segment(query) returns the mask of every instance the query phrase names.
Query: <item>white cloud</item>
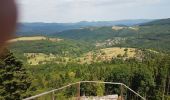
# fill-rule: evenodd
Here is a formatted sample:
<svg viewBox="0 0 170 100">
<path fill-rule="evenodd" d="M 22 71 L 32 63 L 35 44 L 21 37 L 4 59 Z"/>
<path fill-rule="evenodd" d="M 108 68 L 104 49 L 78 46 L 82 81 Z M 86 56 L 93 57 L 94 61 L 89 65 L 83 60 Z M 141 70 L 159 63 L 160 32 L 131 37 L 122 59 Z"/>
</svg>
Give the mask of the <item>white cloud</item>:
<svg viewBox="0 0 170 100">
<path fill-rule="evenodd" d="M 17 0 L 20 8 L 21 16 L 22 17 L 20 17 L 22 21 L 44 21 L 53 22 L 53 21 L 57 22 L 57 21 L 61 22 L 65 22 L 69 21 L 70 22 L 74 21 L 87 20 L 108 20 L 116 20 L 121 18 L 124 19 L 133 18 L 137 15 L 135 14 L 140 12 L 142 16 L 145 15 L 147 19 L 147 17 L 151 16 L 152 12 L 156 11 L 156 10 L 163 2 L 165 6 L 169 0 Z M 146 10 L 148 9 L 152 9 L 152 11 L 150 10 Z M 146 12 L 147 14 L 144 13 Z"/>
<path fill-rule="evenodd" d="M 53 6 L 57 6 L 62 5 L 60 6 L 71 5 L 83 5 L 81 6 L 86 5 L 92 6 L 101 5 L 101 6 L 104 5 L 102 6 L 109 5 L 117 5 L 132 4 L 151 4 L 160 2 L 160 0 L 47 0 L 49 1 L 45 0 L 17 0 L 19 3 L 20 4 L 24 6 L 43 6 L 41 7 L 45 6 L 49 6 L 47 7 Z"/>
</svg>

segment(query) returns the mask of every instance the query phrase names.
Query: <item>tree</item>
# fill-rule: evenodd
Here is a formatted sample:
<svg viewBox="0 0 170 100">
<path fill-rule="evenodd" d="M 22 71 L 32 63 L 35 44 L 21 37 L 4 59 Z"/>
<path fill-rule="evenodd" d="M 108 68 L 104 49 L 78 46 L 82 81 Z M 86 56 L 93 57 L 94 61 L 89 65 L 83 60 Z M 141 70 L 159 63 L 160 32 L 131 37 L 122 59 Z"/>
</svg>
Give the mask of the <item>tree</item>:
<svg viewBox="0 0 170 100">
<path fill-rule="evenodd" d="M 26 71 L 23 67 L 22 63 L 15 58 L 12 53 L 11 53 L 7 50 L 3 50 L 5 51 L 2 55 L 1 53 L 0 60 L 0 99 L 3 100 L 21 100 L 22 98 L 27 96 L 27 93 L 26 93 L 31 84 L 30 79 L 28 76 L 27 72 Z"/>
<path fill-rule="evenodd" d="M 98 96 L 103 96 L 104 94 L 104 84 L 98 84 L 96 85 L 97 89 L 96 91 L 97 95 Z"/>
</svg>

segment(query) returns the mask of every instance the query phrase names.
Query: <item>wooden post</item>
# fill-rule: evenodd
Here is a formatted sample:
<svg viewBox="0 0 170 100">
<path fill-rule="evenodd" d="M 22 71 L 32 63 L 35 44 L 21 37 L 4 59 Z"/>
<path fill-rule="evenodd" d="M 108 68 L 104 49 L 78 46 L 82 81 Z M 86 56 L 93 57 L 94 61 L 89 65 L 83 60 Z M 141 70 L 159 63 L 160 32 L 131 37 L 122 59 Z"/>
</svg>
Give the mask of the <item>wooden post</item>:
<svg viewBox="0 0 170 100">
<path fill-rule="evenodd" d="M 121 100 L 123 100 L 123 87 L 121 83 Z"/>
<path fill-rule="evenodd" d="M 80 100 L 80 83 L 78 83 L 77 86 L 77 100 Z"/>
<path fill-rule="evenodd" d="M 170 76 L 168 77 L 168 81 L 167 94 L 166 95 L 170 94 L 169 93 L 170 87 Z"/>
<path fill-rule="evenodd" d="M 55 100 L 55 92 L 53 90 L 52 95 L 52 100 Z"/>
</svg>

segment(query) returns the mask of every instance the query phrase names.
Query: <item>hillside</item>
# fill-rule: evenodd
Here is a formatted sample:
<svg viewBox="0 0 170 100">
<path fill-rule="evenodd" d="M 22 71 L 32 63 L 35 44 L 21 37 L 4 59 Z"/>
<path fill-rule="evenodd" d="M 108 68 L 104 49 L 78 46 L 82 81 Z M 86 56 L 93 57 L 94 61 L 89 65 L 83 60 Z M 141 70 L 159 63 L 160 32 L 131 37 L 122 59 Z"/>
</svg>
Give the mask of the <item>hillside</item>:
<svg viewBox="0 0 170 100">
<path fill-rule="evenodd" d="M 130 26 L 144 23 L 152 21 L 153 20 L 147 19 L 137 19 L 135 20 L 128 20 L 112 21 L 99 21 L 89 22 L 85 21 L 74 23 L 19 23 L 19 27 L 17 31 L 17 35 L 19 36 L 23 36 L 40 35 L 47 35 L 63 31 L 67 30 L 83 28 L 84 27 L 95 27 L 108 26 L 119 25 Z"/>
<path fill-rule="evenodd" d="M 20 37 L 16 39 L 10 40 L 13 41 L 10 48 L 19 55 L 21 53 L 23 56 L 23 53 L 42 53 L 46 55 L 53 54 L 62 57 L 67 57 L 71 58 L 75 57 L 79 57 L 85 54 L 94 50 L 105 49 L 105 48 L 116 47 L 134 48 L 149 49 L 150 49 L 163 52 L 170 52 L 170 45 L 169 47 L 170 39 L 170 25 L 166 24 L 167 25 L 158 25 L 136 26 L 115 26 L 109 27 L 111 26 L 99 27 L 90 27 L 78 29 L 74 29 L 60 32 L 52 35 L 48 35 L 48 37 L 42 36 L 38 36 L 38 37 L 33 35 L 32 37 Z M 163 20 L 166 22 L 168 21 Z M 155 22 L 154 20 L 152 23 Z M 60 41 L 63 40 L 65 41 Z"/>
<path fill-rule="evenodd" d="M 169 51 L 170 49 L 170 47 L 168 43 L 170 43 L 170 25 L 155 25 L 157 26 L 153 25 L 154 26 L 150 25 L 152 26 L 139 26 L 139 30 L 137 32 L 136 30 L 136 35 L 135 35 L 128 39 L 127 40 L 124 45 L 132 47 L 145 48 L 151 49 L 150 48 L 157 50 L 164 51 Z"/>
<path fill-rule="evenodd" d="M 148 23 L 147 27 L 146 25 L 134 26 L 129 27 L 125 26 L 101 27 L 93 27 L 78 29 L 70 30 L 57 33 L 54 35 L 52 36 L 54 36 L 66 39 L 70 39 L 80 41 L 84 41 L 89 42 L 96 45 L 97 46 L 122 46 L 127 47 L 146 48 L 150 48 L 154 49 L 159 50 L 169 51 L 170 47 L 168 43 L 170 43 L 170 24 L 165 23 L 164 25 L 162 21 L 162 24 L 158 25 L 159 24 L 151 25 Z M 165 19 L 163 21 L 168 23 L 169 19 Z M 155 21 L 151 22 L 149 23 L 155 23 Z"/>
<path fill-rule="evenodd" d="M 146 23 L 141 24 L 141 26 L 145 26 L 158 25 L 170 25 L 170 18 L 166 18 L 168 19 L 161 19 L 153 21 Z"/>
<path fill-rule="evenodd" d="M 135 48 L 125 48 L 114 47 L 110 48 L 105 48 L 92 51 L 89 52 L 85 54 L 81 57 L 77 58 L 77 61 L 80 63 L 90 63 L 97 62 L 110 61 L 114 59 L 123 59 L 125 60 L 134 58 L 138 60 L 141 60 L 142 58 L 142 51 Z"/>
<path fill-rule="evenodd" d="M 55 38 L 40 36 L 39 37 L 35 36 L 36 37 L 21 37 L 11 40 L 10 45 L 10 47 L 9 47 L 13 52 L 22 54 L 23 55 L 25 53 L 37 53 L 52 54 L 50 53 L 60 56 L 71 56 L 69 57 L 76 56 L 81 55 L 81 54 L 89 51 L 93 49 L 95 47 L 91 44 L 88 44 L 84 42 L 77 42 L 73 40 L 64 40 L 59 38 Z"/>
<path fill-rule="evenodd" d="M 20 37 L 16 39 L 10 40 L 13 41 L 10 47 L 12 51 L 17 52 L 18 56 L 19 54 L 30 53 L 41 53 L 47 55 L 53 54 L 58 56 L 61 57 L 68 57 L 72 59 L 74 57 L 80 57 L 85 54 L 94 50 L 98 50 L 108 48 L 116 47 L 123 48 L 123 47 L 128 48 L 132 48 L 151 49 L 156 51 L 167 52 L 165 53 L 170 52 L 170 45 L 169 47 L 170 39 L 170 25 L 166 24 L 162 25 L 161 23 L 161 25 L 133 26 L 116 26 L 94 27 L 87 27 L 85 28 L 68 30 L 56 33 L 51 35 L 46 36 L 37 36 L 39 37 L 33 35 L 32 37 Z M 169 19 L 164 19 L 164 22 L 168 22 Z M 151 22 L 148 23 L 154 23 L 155 21 Z M 63 40 L 65 41 L 60 41 Z"/>
<path fill-rule="evenodd" d="M 132 35 L 135 35 L 136 34 L 136 30 L 132 29 L 128 27 L 124 27 L 123 25 L 122 29 L 116 30 L 112 28 L 114 27 L 91 27 L 79 29 L 70 30 L 66 31 L 60 32 L 52 36 L 57 36 L 62 38 L 71 39 L 78 40 L 93 41 L 100 41 L 115 37 L 128 37 Z"/>
<path fill-rule="evenodd" d="M 59 42 L 63 40 L 64 39 L 54 38 L 50 38 L 43 36 L 34 36 L 30 37 L 20 37 L 12 39 L 7 42 L 11 43 L 15 42 L 28 41 L 40 41 L 45 40 L 55 42 Z"/>
<path fill-rule="evenodd" d="M 143 55 L 142 51 L 136 48 L 122 48 L 114 47 L 112 48 L 107 48 L 95 50 L 90 51 L 86 53 L 84 53 L 78 57 L 72 57 L 67 55 L 63 56 L 60 56 L 55 54 L 49 53 L 51 54 L 39 53 L 24 53 L 24 58 L 25 56 L 27 60 L 26 62 L 30 65 L 40 65 L 48 63 L 54 63 L 65 64 L 69 63 L 74 62 L 81 64 L 86 64 L 84 63 L 90 64 L 96 62 L 111 61 L 113 59 L 125 59 L 123 60 L 135 58 L 138 60 L 141 60 Z M 156 51 L 152 51 L 150 50 L 150 52 L 154 52 Z M 149 50 L 147 50 L 148 51 L 149 53 Z"/>
</svg>

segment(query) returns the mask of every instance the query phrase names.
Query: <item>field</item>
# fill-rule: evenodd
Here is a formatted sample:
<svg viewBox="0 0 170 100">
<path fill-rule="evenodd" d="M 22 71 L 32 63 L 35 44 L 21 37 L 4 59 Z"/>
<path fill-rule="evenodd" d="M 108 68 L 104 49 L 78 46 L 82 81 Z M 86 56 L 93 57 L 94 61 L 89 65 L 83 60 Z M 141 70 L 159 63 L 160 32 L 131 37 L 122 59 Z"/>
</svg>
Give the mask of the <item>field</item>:
<svg viewBox="0 0 170 100">
<path fill-rule="evenodd" d="M 81 64 L 87 63 L 98 62 L 105 61 L 109 61 L 115 58 L 121 58 L 125 59 L 130 58 L 140 58 L 141 51 L 134 48 L 124 48 L 115 47 L 111 48 L 106 48 L 94 51 L 89 52 L 84 54 L 80 57 L 75 58 L 67 57 L 61 57 L 60 55 L 60 57 L 56 55 L 50 54 L 49 55 L 41 53 L 25 53 L 24 56 L 26 56 L 28 64 L 32 65 L 45 64 L 47 62 L 63 63 L 72 62 L 77 62 Z"/>
<path fill-rule="evenodd" d="M 30 37 L 21 37 L 10 40 L 9 39 L 10 44 L 12 42 L 25 41 L 35 41 L 48 40 L 53 42 L 57 42 L 62 41 L 62 39 L 56 38 L 50 38 L 43 36 L 34 36 Z"/>
<path fill-rule="evenodd" d="M 138 31 L 139 29 L 139 28 L 135 26 L 131 27 L 123 27 L 117 26 L 113 26 L 112 29 L 117 31 L 120 30 L 125 29 L 129 29 Z"/>
<path fill-rule="evenodd" d="M 110 48 L 106 48 L 94 51 L 88 52 L 89 53 L 82 55 L 84 56 L 77 59 L 79 59 L 78 61 L 82 63 L 87 63 L 98 62 L 105 61 L 109 61 L 115 58 L 121 58 L 125 59 L 130 58 L 140 58 L 141 55 L 139 54 L 143 53 L 139 50 L 134 48 L 125 48 L 114 47 Z"/>
<path fill-rule="evenodd" d="M 46 62 L 54 60 L 56 57 L 53 55 L 52 54 L 48 55 L 41 53 L 26 53 L 23 55 L 27 57 L 27 62 L 31 65 L 45 64 Z"/>
<path fill-rule="evenodd" d="M 120 30 L 125 28 L 123 27 L 117 26 L 113 26 L 112 29 L 115 30 Z"/>
</svg>

